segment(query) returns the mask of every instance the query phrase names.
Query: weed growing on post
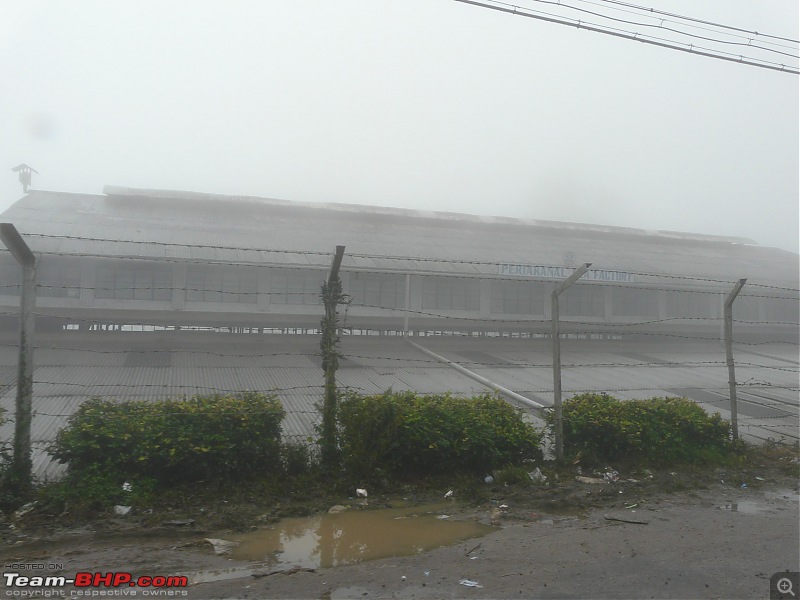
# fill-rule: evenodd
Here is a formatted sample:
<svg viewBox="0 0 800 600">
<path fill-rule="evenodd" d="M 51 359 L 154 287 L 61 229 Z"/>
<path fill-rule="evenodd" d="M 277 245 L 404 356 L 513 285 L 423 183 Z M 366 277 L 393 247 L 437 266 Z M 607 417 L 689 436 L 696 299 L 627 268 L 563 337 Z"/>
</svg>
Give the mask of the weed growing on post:
<svg viewBox="0 0 800 600">
<path fill-rule="evenodd" d="M 362 478 L 380 472 L 395 476 L 410 476 L 459 472 L 486 472 L 494 468 L 541 457 L 539 432 L 523 420 L 521 411 L 496 396 L 483 395 L 472 398 L 459 398 L 448 395 L 418 395 L 412 392 L 389 392 L 379 395 L 368 396 L 351 393 L 341 399 L 338 411 L 339 431 L 344 467 L 351 474 Z"/>
<path fill-rule="evenodd" d="M 341 355 L 339 348 L 340 339 L 338 333 L 339 324 L 337 306 L 342 303 L 347 304 L 348 295 L 343 294 L 341 282 L 338 276 L 338 263 L 335 262 L 328 282 L 323 283 L 321 296 L 325 309 L 325 314 L 321 322 L 321 328 L 322 334 L 320 344 L 323 370 L 325 379 L 324 398 L 322 406 L 322 419 L 320 445 L 321 449 L 321 462 L 327 473 L 332 474 L 337 471 L 340 458 L 338 454 L 338 442 L 336 436 L 337 389 L 336 382 L 336 373 Z M 341 261 L 341 256 L 338 252 L 341 247 L 337 247 L 337 259 Z"/>
<path fill-rule="evenodd" d="M 603 463 L 619 460 L 657 465 L 661 464 L 710 462 L 722 460 L 736 446 L 730 440 L 730 424 L 717 414 L 709 415 L 697 403 L 685 398 L 661 398 L 621 401 L 609 395 L 587 393 L 568 399 L 563 406 L 564 449 L 566 458 L 579 458 L 587 462 Z M 553 414 L 549 415 L 549 425 L 553 427 Z"/>
</svg>

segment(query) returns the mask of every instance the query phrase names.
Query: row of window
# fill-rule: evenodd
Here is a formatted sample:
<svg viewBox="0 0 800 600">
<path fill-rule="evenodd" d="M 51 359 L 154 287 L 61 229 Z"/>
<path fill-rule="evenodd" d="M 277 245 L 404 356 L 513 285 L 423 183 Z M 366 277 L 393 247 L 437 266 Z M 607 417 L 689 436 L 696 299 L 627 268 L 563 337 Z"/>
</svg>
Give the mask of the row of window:
<svg viewBox="0 0 800 600">
<path fill-rule="evenodd" d="M 611 316 L 659 318 L 659 290 L 577 284 L 560 296 L 560 311 L 566 316 L 604 317 L 609 299 Z M 245 267 L 188 265 L 184 298 L 190 302 L 210 302 L 256 304 L 258 299 L 258 269 Z M 173 275 L 171 266 L 98 266 L 95 275 L 94 298 L 168 301 L 172 299 Z M 550 299 L 551 284 L 534 281 L 492 281 L 489 311 L 493 314 L 543 316 Z M 421 307 L 423 311 L 455 310 L 476 311 L 480 309 L 480 282 L 477 278 L 421 277 L 422 289 Z M 406 306 L 406 277 L 402 275 L 352 273 L 346 291 L 355 306 L 400 309 Z M 269 302 L 273 304 L 300 305 L 317 305 L 321 303 L 320 293 L 326 272 L 291 269 L 271 269 L 269 281 Z M 41 265 L 39 270 L 37 292 L 39 296 L 77 298 L 81 294 L 81 275 L 79 263 Z M 734 319 L 798 322 L 797 300 L 752 298 L 742 294 L 734 305 Z M 719 316 L 719 294 L 667 291 L 665 295 L 666 318 L 706 318 Z M 20 272 L 17 264 L 2 262 L 0 266 L 0 295 L 16 295 L 20 293 Z"/>
</svg>

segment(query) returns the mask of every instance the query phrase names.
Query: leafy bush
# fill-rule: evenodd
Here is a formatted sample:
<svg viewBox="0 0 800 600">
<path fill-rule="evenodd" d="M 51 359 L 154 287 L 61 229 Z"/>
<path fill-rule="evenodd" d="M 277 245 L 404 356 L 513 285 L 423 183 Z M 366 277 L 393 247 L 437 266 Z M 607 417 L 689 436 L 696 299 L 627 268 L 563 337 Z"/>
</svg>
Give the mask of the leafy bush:
<svg viewBox="0 0 800 600">
<path fill-rule="evenodd" d="M 487 471 L 494 466 L 518 463 L 527 458 L 541 458 L 540 437 L 534 427 L 523 420 L 520 411 L 496 396 L 483 395 L 472 398 L 458 398 L 448 395 L 417 395 L 412 392 L 387 392 L 381 395 L 367 396 L 355 394 L 346 395 L 339 403 L 338 416 L 341 449 L 345 468 L 355 476 L 374 474 L 378 470 L 395 475 L 415 475 L 462 471 Z"/>
<path fill-rule="evenodd" d="M 156 485 L 155 480 L 139 476 L 132 479 L 133 483 L 127 481 L 99 464 L 86 467 L 79 471 L 70 471 L 63 480 L 41 487 L 39 491 L 39 499 L 43 506 L 53 511 L 64 513 L 69 512 L 75 517 L 88 515 L 100 510 L 116 505 L 130 506 L 134 505 L 141 506 L 152 501 Z M 123 480 L 131 487 L 123 487 Z"/>
<path fill-rule="evenodd" d="M 11 469 L 12 459 L 12 446 L 10 440 L 0 440 L 0 510 L 11 510 L 22 503 L 20 496 L 18 487 L 13 480 Z M 8 421 L 4 416 L 6 410 L 0 407 L 0 425 Z"/>
<path fill-rule="evenodd" d="M 152 479 L 161 484 L 182 481 L 196 481 L 208 478 L 239 478 L 254 472 L 274 472 L 280 469 L 280 431 L 284 410 L 276 397 L 250 392 L 238 396 L 215 396 L 154 402 L 144 401 L 115 402 L 95 399 L 85 402 L 70 419 L 67 427 L 59 432 L 49 452 L 60 461 L 68 464 L 69 473 L 94 473 L 102 471 L 113 475 L 116 484 L 129 479 Z"/>
<path fill-rule="evenodd" d="M 497 484 L 505 485 L 531 484 L 531 478 L 529 474 L 530 467 L 527 467 L 519 465 L 508 465 L 493 472 L 494 479 Z"/>
<path fill-rule="evenodd" d="M 315 458 L 312 454 L 311 449 L 307 444 L 295 441 L 282 444 L 281 451 L 283 471 L 290 476 L 295 476 L 304 474 L 309 472 L 316 464 Z"/>
<path fill-rule="evenodd" d="M 722 458 L 732 447 L 729 437 L 729 423 L 716 414 L 710 416 L 696 403 L 686 398 L 656 398 L 640 400 L 621 401 L 609 395 L 588 393 L 576 396 L 564 402 L 562 411 L 564 452 L 569 458 L 579 456 L 591 462 L 605 462 L 623 459 L 654 464 L 677 462 L 699 462 Z M 549 413 L 549 423 L 553 426 L 553 414 Z"/>
<path fill-rule="evenodd" d="M 5 472 L 5 470 L 10 464 L 12 456 L 12 447 L 10 439 L 8 440 L 4 439 L 0 439 L 0 474 Z M 0 407 L 0 427 L 9 420 L 3 414 L 7 412 L 5 408 Z"/>
</svg>

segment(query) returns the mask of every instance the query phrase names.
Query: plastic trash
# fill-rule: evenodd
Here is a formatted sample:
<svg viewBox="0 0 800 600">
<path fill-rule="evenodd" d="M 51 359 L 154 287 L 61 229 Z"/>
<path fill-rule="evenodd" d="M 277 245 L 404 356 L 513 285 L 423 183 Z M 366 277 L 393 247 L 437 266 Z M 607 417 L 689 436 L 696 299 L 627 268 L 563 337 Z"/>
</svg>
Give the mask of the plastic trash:
<svg viewBox="0 0 800 600">
<path fill-rule="evenodd" d="M 604 480 L 611 482 L 615 482 L 619 480 L 619 474 L 616 470 L 609 468 L 611 467 L 606 467 L 606 471 L 603 476 Z"/>
<path fill-rule="evenodd" d="M 575 480 L 579 482 L 593 484 L 601 484 L 608 483 L 608 481 L 604 479 L 595 478 L 583 476 L 575 476 Z"/>
<path fill-rule="evenodd" d="M 538 483 L 544 483 L 548 478 L 542 473 L 540 468 L 536 467 L 534 470 L 528 473 L 529 477 L 533 482 Z"/>
<path fill-rule="evenodd" d="M 408 578 L 404 575 L 402 577 L 401 575 L 401 580 L 404 581 Z"/>
<path fill-rule="evenodd" d="M 466 579 L 459 580 L 459 584 L 463 586 L 475 588 L 482 588 L 483 586 L 478 583 L 478 582 Z"/>
<path fill-rule="evenodd" d="M 229 554 L 233 549 L 240 544 L 237 542 L 214 538 L 205 538 L 204 541 L 212 545 L 215 555 L 222 555 Z"/>
<path fill-rule="evenodd" d="M 356 489 L 356 496 L 365 498 L 369 495 L 368 494 L 366 489 L 365 489 L 360 488 Z"/>
<path fill-rule="evenodd" d="M 742 483 L 741 486 L 742 489 L 747 489 L 747 487 L 748 487 L 746 483 Z"/>
<path fill-rule="evenodd" d="M 494 478 L 490 475 L 487 475 L 484 480 L 486 484 L 490 484 L 494 482 Z"/>
<path fill-rule="evenodd" d="M 114 505 L 113 509 L 115 513 L 116 514 L 120 516 L 125 516 L 130 513 L 132 507 L 130 506 Z"/>
<path fill-rule="evenodd" d="M 127 492 L 131 492 L 133 489 L 133 488 L 132 484 L 126 481 L 126 482 L 123 483 L 122 486 L 123 491 Z"/>
<path fill-rule="evenodd" d="M 453 490 L 449 490 L 444 496 L 444 498 L 449 498 L 453 496 Z"/>
<path fill-rule="evenodd" d="M 441 520 L 449 519 L 450 515 L 442 514 L 438 515 L 434 518 Z"/>
<path fill-rule="evenodd" d="M 36 500 L 31 502 L 27 503 L 18 509 L 14 514 L 14 518 L 20 518 L 30 512 L 39 504 Z"/>
<path fill-rule="evenodd" d="M 180 527 L 181 526 L 192 526 L 196 523 L 195 519 L 188 519 L 184 520 L 176 520 L 166 521 L 162 523 L 163 525 Z"/>
</svg>

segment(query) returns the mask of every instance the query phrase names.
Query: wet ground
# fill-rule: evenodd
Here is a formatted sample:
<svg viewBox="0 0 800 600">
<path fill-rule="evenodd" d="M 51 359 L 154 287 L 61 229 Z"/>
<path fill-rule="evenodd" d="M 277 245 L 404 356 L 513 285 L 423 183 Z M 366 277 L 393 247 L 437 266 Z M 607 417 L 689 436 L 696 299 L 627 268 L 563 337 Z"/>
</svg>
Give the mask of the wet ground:
<svg viewBox="0 0 800 600">
<path fill-rule="evenodd" d="M 0 551 L 5 566 L 15 563 L 45 565 L 43 569 L 19 571 L 26 574 L 126 571 L 139 575 L 187 575 L 192 582 L 184 598 L 644 598 L 769 598 L 769 579 L 774 572 L 800 569 L 800 512 L 796 485 L 747 488 L 720 485 L 682 493 L 640 499 L 632 488 L 613 484 L 585 484 L 586 494 L 600 487 L 620 496 L 596 508 L 568 507 L 558 512 L 499 497 L 479 507 L 462 507 L 457 501 L 441 505 L 400 508 L 379 512 L 355 506 L 342 513 L 267 524 L 248 534 L 220 531 L 192 531 L 189 526 L 157 531 L 155 535 L 99 536 L 88 531 L 71 532 L 69 536 L 25 542 Z M 208 539 L 238 542 L 224 554 L 216 554 Z M 371 547 L 380 553 L 395 542 L 406 548 L 369 561 Z M 443 542 L 434 531 L 455 525 L 459 536 Z M 144 590 L 137 588 L 123 591 L 143 597 Z"/>
<path fill-rule="evenodd" d="M 495 528 L 476 521 L 452 519 L 448 513 L 457 508 L 453 502 L 412 507 L 371 510 L 349 510 L 306 517 L 287 518 L 262 530 L 243 535 L 232 536 L 231 540 L 238 544 L 230 553 L 231 558 L 275 565 L 286 564 L 311 568 L 339 566 L 381 558 L 414 554 L 487 534 Z"/>
</svg>

